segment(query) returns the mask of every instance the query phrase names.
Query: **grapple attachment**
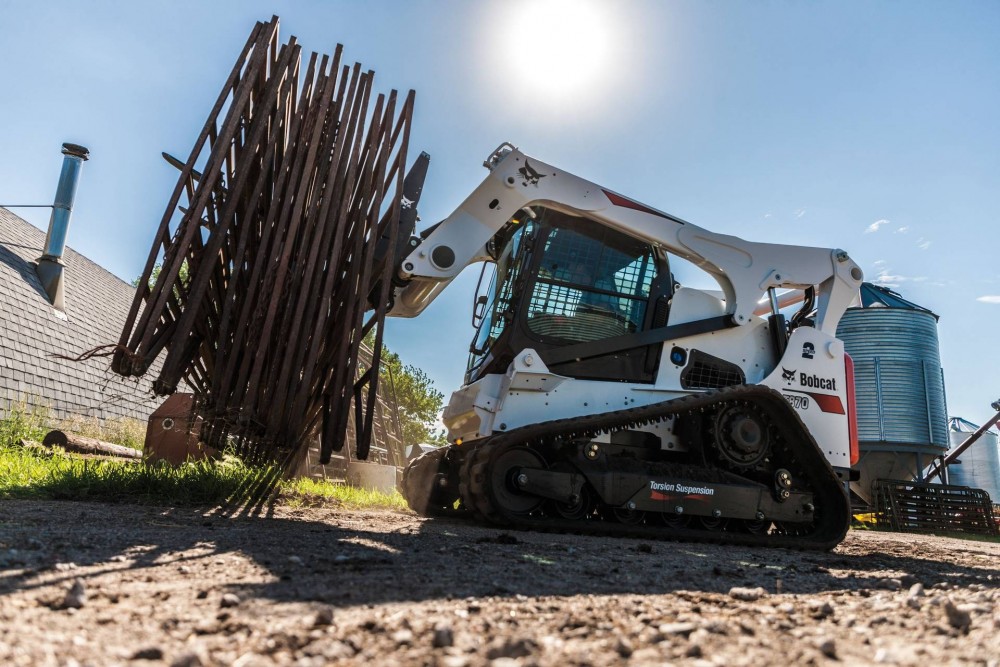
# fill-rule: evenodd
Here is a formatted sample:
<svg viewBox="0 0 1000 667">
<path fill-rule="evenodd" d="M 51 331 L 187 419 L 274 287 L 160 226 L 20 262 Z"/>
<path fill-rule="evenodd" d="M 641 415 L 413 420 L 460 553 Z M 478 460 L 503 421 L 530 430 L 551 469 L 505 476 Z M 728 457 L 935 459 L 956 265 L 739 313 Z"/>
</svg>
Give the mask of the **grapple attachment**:
<svg viewBox="0 0 1000 667">
<path fill-rule="evenodd" d="M 395 257 L 409 240 L 428 158 L 422 156 L 411 176 L 404 178 L 415 94 L 374 94 L 372 71 L 343 64 L 340 44 L 331 56 L 311 53 L 304 63 L 296 38 L 279 41 L 277 16 L 254 27 L 186 161 L 167 157 L 181 172 L 160 224 L 111 365 L 123 376 L 144 375 L 165 352 L 154 387 L 158 394 L 172 394 L 184 381 L 194 393 L 203 424 L 201 440 L 211 447 L 232 447 L 251 462 L 292 466 L 311 432 L 322 429 L 321 462 L 342 447 L 353 403 L 358 459 L 368 455 L 378 383 L 383 321 L 391 296 Z M 359 346 L 367 335 L 374 350 L 371 364 L 359 369 Z"/>
</svg>

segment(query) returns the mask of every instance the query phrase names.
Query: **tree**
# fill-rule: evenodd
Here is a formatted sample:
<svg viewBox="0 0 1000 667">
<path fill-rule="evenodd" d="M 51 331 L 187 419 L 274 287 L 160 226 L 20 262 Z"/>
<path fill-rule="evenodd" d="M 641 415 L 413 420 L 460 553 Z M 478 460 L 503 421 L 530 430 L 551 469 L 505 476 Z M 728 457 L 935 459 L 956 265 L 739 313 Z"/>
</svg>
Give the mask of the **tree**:
<svg viewBox="0 0 1000 667">
<path fill-rule="evenodd" d="M 182 264 L 178 276 L 181 284 L 186 286 L 189 280 L 189 272 L 187 259 L 185 259 Z M 157 263 L 153 268 L 148 283 L 150 288 L 154 287 L 157 280 L 162 269 L 162 263 Z M 142 276 L 138 276 L 130 283 L 134 288 L 138 288 Z M 177 290 L 175 286 L 175 294 Z"/>
<path fill-rule="evenodd" d="M 444 395 L 433 386 L 433 382 L 422 369 L 413 365 L 404 365 L 399 356 L 383 345 L 382 350 L 379 389 L 381 395 L 396 399 L 402 441 L 406 445 L 421 443 L 441 445 L 447 444 L 444 432 L 434 427 L 438 414 L 442 411 Z M 371 331 L 364 341 L 369 348 L 374 348 L 374 335 Z"/>
</svg>

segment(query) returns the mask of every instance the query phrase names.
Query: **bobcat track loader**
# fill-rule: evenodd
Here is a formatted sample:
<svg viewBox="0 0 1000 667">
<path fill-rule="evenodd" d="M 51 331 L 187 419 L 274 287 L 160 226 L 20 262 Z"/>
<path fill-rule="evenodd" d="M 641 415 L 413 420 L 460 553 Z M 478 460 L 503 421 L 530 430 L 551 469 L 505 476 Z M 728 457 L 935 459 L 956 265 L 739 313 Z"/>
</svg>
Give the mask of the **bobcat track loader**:
<svg viewBox="0 0 1000 667">
<path fill-rule="evenodd" d="M 843 540 L 850 518 L 845 485 L 857 456 L 851 361 L 835 334 L 839 319 L 855 297 L 864 275 L 843 250 L 759 243 L 710 232 L 545 163 L 503 143 L 484 163 L 491 173 L 450 216 L 394 252 L 398 267 L 390 316 L 416 317 L 468 264 L 485 262 L 472 318 L 476 329 L 464 385 L 452 395 L 444 414 L 450 445 L 413 459 L 404 472 L 402 487 L 410 507 L 425 516 L 457 515 L 492 524 L 522 528 L 827 549 Z M 670 269 L 674 256 L 692 262 L 716 279 L 722 291 L 705 291 L 676 284 Z M 786 321 L 776 290 L 800 297 L 802 307 Z"/>
</svg>

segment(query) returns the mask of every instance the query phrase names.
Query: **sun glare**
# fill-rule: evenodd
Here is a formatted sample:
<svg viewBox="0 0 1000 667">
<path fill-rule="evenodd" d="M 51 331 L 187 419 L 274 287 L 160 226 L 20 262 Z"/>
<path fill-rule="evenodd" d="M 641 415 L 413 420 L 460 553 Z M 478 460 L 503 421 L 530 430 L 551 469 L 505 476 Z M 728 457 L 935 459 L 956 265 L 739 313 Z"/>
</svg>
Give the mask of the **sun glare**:
<svg viewBox="0 0 1000 667">
<path fill-rule="evenodd" d="M 612 27 L 604 5 L 583 0 L 534 0 L 526 3 L 512 3 L 508 6 L 513 15 L 510 21 L 509 39 L 505 41 L 513 57 L 504 58 L 506 66 L 511 69 L 514 85 L 528 93 L 555 96 L 581 94 L 600 87 L 610 69 L 610 52 Z"/>
</svg>

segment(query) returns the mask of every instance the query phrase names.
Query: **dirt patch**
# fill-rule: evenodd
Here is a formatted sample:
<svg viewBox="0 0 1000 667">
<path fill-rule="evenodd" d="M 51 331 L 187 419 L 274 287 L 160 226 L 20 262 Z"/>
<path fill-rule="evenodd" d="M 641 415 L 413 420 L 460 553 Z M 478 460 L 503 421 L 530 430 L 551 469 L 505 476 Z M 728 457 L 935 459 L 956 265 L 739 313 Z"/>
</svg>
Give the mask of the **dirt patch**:
<svg viewBox="0 0 1000 667">
<path fill-rule="evenodd" d="M 1000 544 L 855 531 L 832 554 L 493 530 L 454 521 L 423 520 L 404 513 L 277 508 L 261 517 L 231 516 L 218 512 L 65 502 L 0 501 L 0 665 L 329 665 L 587 665 L 825 663 L 994 664 L 1000 651 Z"/>
</svg>

